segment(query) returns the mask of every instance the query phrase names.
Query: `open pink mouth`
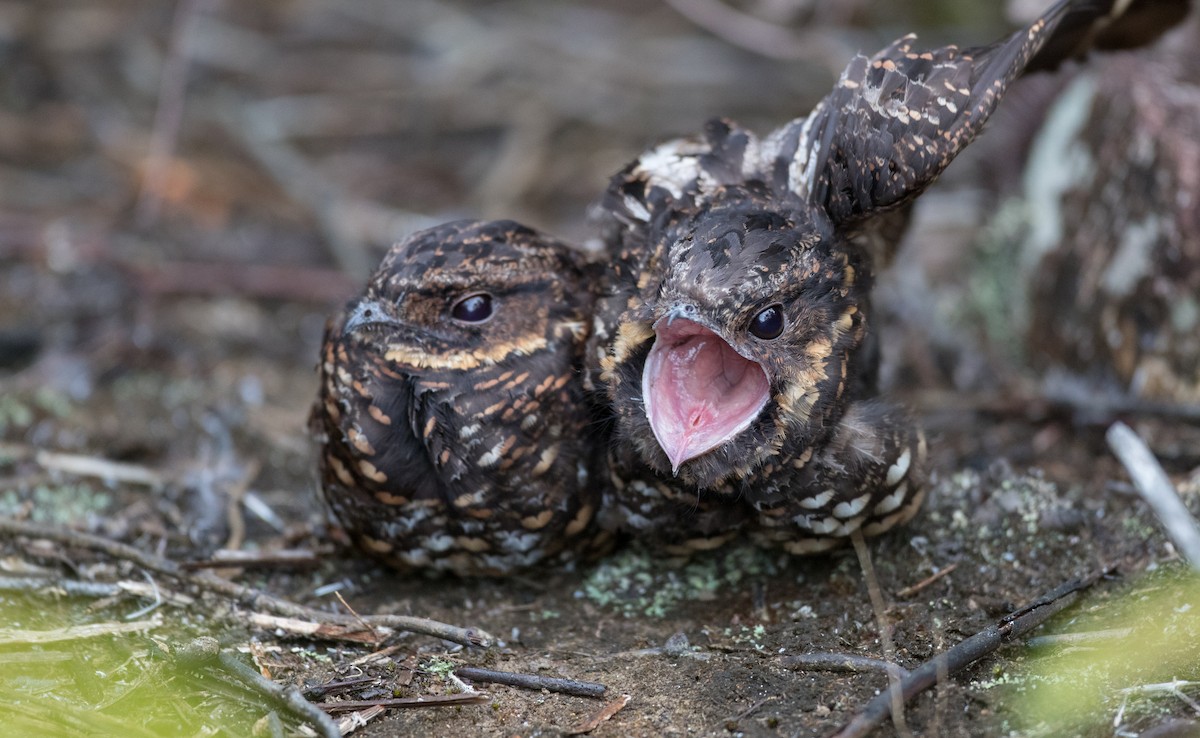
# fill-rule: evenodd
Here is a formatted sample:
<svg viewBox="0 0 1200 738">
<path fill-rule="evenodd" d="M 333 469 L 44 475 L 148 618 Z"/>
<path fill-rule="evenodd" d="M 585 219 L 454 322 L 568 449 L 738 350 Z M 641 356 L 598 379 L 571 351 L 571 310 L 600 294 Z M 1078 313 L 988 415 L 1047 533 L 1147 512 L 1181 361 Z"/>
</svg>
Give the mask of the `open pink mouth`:
<svg viewBox="0 0 1200 738">
<path fill-rule="evenodd" d="M 643 373 L 643 394 L 648 418 L 656 438 L 668 457 L 675 473 L 683 463 L 726 442 L 748 427 L 765 405 L 769 396 L 769 381 L 760 363 L 745 358 L 714 332 L 695 322 L 683 318 L 663 319 L 656 326 L 656 340 L 647 358 Z"/>
</svg>

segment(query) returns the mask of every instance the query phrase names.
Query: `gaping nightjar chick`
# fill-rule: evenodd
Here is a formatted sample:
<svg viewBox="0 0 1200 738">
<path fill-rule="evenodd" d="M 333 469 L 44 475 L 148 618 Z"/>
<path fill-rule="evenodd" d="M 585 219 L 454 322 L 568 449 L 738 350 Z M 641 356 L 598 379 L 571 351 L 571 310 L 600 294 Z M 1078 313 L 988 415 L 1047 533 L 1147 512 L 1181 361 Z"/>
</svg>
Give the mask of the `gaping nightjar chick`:
<svg viewBox="0 0 1200 738">
<path fill-rule="evenodd" d="M 580 372 L 594 298 L 578 251 L 516 223 L 460 221 L 420 232 L 391 248 L 362 295 L 329 322 L 320 361 L 320 394 L 309 422 L 319 442 L 322 492 L 337 518 L 361 546 L 399 568 L 424 568 L 466 574 L 504 574 L 543 560 L 560 560 L 596 544 L 591 525 L 598 501 L 586 451 L 591 415 L 581 388 Z"/>
<path fill-rule="evenodd" d="M 648 151 L 613 179 L 603 201 L 605 236 L 615 256 L 608 294 L 599 301 L 589 380 L 611 403 L 617 427 L 610 457 L 614 489 L 608 525 L 653 532 L 672 546 L 707 545 L 724 540 L 747 516 L 758 539 L 800 553 L 827 548 L 855 530 L 876 534 L 912 516 L 923 498 L 925 439 L 905 412 L 873 397 L 876 360 L 868 342 L 873 275 L 888 262 L 906 222 L 908 206 L 977 134 L 1012 81 L 1028 67 L 1049 67 L 1084 48 L 1113 2 L 1062 1 L 1025 29 L 984 48 L 919 50 L 908 35 L 871 57 L 854 57 L 833 91 L 810 113 L 761 138 L 725 120 L 710 123 L 703 137 L 673 141 Z M 687 516 L 689 504 L 704 515 Z"/>
</svg>

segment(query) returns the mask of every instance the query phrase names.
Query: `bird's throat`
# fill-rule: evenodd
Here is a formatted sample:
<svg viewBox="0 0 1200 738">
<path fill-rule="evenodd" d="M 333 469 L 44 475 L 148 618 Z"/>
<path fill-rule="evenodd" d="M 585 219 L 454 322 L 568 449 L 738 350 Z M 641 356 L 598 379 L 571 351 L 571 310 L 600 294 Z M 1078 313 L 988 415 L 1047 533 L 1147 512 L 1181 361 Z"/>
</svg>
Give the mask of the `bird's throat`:
<svg viewBox="0 0 1200 738">
<path fill-rule="evenodd" d="M 656 327 L 656 340 L 647 357 L 642 379 L 646 413 L 655 436 L 677 474 L 681 465 L 729 441 L 751 424 L 765 405 L 769 396 L 768 377 L 760 364 L 741 355 L 716 333 L 691 320 L 676 318 L 662 321 Z"/>
</svg>

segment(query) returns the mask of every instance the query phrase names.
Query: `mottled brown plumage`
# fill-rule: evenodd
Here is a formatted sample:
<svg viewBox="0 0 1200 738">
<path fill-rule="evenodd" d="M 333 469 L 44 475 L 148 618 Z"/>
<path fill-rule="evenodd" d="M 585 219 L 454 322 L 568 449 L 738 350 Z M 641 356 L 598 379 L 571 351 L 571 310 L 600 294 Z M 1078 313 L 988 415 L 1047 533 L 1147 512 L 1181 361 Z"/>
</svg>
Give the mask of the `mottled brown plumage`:
<svg viewBox="0 0 1200 738">
<path fill-rule="evenodd" d="M 320 395 L 310 421 L 320 443 L 322 490 L 336 517 L 362 546 L 398 567 L 496 575 L 604 548 L 608 535 L 591 527 L 652 533 L 670 548 L 683 552 L 718 545 L 746 528 L 757 541 L 799 553 L 825 549 L 856 530 L 876 534 L 913 515 L 923 494 L 924 439 L 905 412 L 874 396 L 875 360 L 870 344 L 870 292 L 875 272 L 888 261 L 907 220 L 907 206 L 980 130 L 1009 83 L 1029 64 L 1048 67 L 1099 37 L 1090 25 L 1112 2 L 1072 0 L 1002 42 L 980 49 L 915 52 L 911 36 L 850 64 L 835 90 L 810 114 L 761 139 L 727 122 L 713 123 L 701 139 L 671 142 L 647 153 L 615 178 L 604 200 L 613 259 L 597 304 L 595 274 L 571 248 L 512 222 L 458 222 L 420 233 L 393 248 L 363 294 L 329 323 L 322 351 Z"/>
<path fill-rule="evenodd" d="M 654 532 L 670 549 L 705 548 L 725 541 L 749 522 L 758 539 L 801 553 L 827 548 L 861 526 L 874 533 L 912 515 L 923 491 L 924 440 L 905 413 L 878 400 L 864 400 L 873 391 L 873 355 L 864 350 L 873 268 L 866 250 L 847 245 L 823 210 L 790 199 L 785 211 L 758 183 L 723 186 L 718 195 L 695 210 L 676 210 L 664 223 L 646 273 L 660 276 L 627 304 L 599 366 L 615 414 L 617 431 L 610 456 L 614 500 L 606 504 L 605 523 L 613 527 Z M 755 336 L 764 313 L 782 318 L 779 335 Z M 710 439 L 689 435 L 693 428 L 717 428 Z"/>
<path fill-rule="evenodd" d="M 362 294 L 329 322 L 320 363 L 320 394 L 310 421 L 320 445 L 322 491 L 336 518 L 364 548 L 400 568 L 425 568 L 465 574 L 504 574 L 546 559 L 560 560 L 597 544 L 590 525 L 599 499 L 589 466 L 588 429 L 592 419 L 579 378 L 584 343 L 590 327 L 593 295 L 577 251 L 516 223 L 462 221 L 422 231 L 392 248 Z"/>
<path fill-rule="evenodd" d="M 811 113 L 761 138 L 725 120 L 710 124 L 701 138 L 672 141 L 649 151 L 614 178 L 604 199 L 605 235 L 615 255 L 610 292 L 599 301 L 589 381 L 608 397 L 617 423 L 611 466 L 614 488 L 607 525 L 653 532 L 673 547 L 715 546 L 748 522 L 757 538 L 799 553 L 827 548 L 855 530 L 878 533 L 914 515 L 923 494 L 925 440 L 906 413 L 873 397 L 876 361 L 868 340 L 873 276 L 890 259 L 907 219 L 907 207 L 979 132 L 1011 82 L 1031 63 L 1046 69 L 1084 49 L 1115 4 L 1098 0 L 1063 0 L 1027 28 L 985 48 L 917 50 L 914 36 L 904 37 L 870 58 L 859 56 L 850 62 L 836 87 Z"/>
</svg>

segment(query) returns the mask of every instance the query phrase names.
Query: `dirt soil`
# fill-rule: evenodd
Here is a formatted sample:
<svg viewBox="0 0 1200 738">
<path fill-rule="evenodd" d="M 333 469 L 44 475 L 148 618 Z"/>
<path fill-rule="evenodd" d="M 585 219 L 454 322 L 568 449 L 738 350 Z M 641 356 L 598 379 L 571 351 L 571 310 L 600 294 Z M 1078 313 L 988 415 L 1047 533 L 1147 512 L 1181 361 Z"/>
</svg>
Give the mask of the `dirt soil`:
<svg viewBox="0 0 1200 738">
<path fill-rule="evenodd" d="M 1200 428 L 1183 416 L 1152 412 L 1116 395 L 1093 392 L 1085 403 L 1050 398 L 1020 351 L 988 332 L 967 286 L 978 276 L 972 233 L 1016 180 L 1029 125 L 1062 78 L 1035 80 L 1014 94 L 1013 106 L 926 197 L 908 245 L 880 289 L 891 391 L 921 416 L 931 438 L 933 485 L 923 511 L 911 524 L 868 543 L 894 646 L 887 654 L 862 567 L 852 548 L 793 560 L 737 546 L 687 562 L 664 561 L 630 545 L 598 565 L 483 582 L 397 576 L 346 549 L 319 504 L 305 419 L 317 386 L 314 369 L 323 318 L 359 286 L 388 243 L 414 228 L 461 216 L 514 217 L 578 241 L 588 238 L 587 207 L 606 180 L 649 142 L 698 129 L 709 115 L 731 116 L 762 130 L 809 109 L 851 52 L 876 47 L 921 22 L 931 40 L 983 41 L 1010 27 L 992 11 L 971 16 L 964 3 L 759 2 L 740 7 L 779 22 L 780 36 L 762 40 L 773 58 L 702 30 L 666 4 L 561 2 L 236 2 L 106 0 L 0 4 L 0 514 L 89 530 L 184 560 L 204 558 L 231 540 L 247 548 L 316 550 L 316 568 L 242 571 L 239 581 L 330 610 L 334 588 L 361 613 L 405 613 L 483 629 L 500 641 L 493 649 L 463 649 L 425 637 L 402 637 L 395 664 L 367 667 L 381 682 L 338 695 L 348 699 L 452 692 L 446 663 L 600 682 L 608 687 L 601 700 L 485 684 L 486 704 L 390 712 L 357 735 L 558 735 L 581 726 L 609 700 L 629 694 L 629 704 L 592 732 L 594 736 L 811 736 L 831 734 L 888 683 L 883 671 L 807 671 L 790 658 L 807 652 L 890 658 L 910 669 L 1067 580 L 1102 570 L 1112 571 L 1051 625 L 1053 631 L 1101 630 L 1132 597 L 1182 587 L 1169 575 L 1179 558 L 1103 441 L 1109 423 L 1123 418 L 1150 444 L 1193 511 L 1200 508 Z M 1029 713 L 1034 671 L 1052 669 L 1056 652 L 1016 644 L 987 657 L 908 705 L 906 723 L 918 735 L 1062 734 Z M 275 678 L 299 685 L 321 684 L 360 673 L 348 663 L 370 649 L 261 634 Z M 37 451 L 82 455 L 151 471 L 162 483 L 110 482 L 69 472 Z M 1138 735 L 1194 714 L 1187 701 L 1167 699 L 1121 713 L 1123 735 Z M 1122 696 L 1112 686 L 1093 722 L 1069 731 L 1109 736 Z M 1152 681 L 1200 678 L 1194 658 L 1190 670 L 1144 677 Z M 241 515 L 229 515 L 230 495 L 243 501 Z"/>
</svg>

